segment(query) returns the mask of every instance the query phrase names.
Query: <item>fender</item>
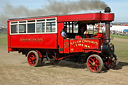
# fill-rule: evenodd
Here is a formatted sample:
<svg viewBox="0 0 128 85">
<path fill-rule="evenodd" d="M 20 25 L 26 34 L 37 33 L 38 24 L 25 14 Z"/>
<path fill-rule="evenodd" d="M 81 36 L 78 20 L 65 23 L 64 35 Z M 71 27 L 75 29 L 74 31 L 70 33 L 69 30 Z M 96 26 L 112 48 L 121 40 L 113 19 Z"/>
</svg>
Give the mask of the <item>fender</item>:
<svg viewBox="0 0 128 85">
<path fill-rule="evenodd" d="M 39 58 L 42 58 L 43 57 L 40 51 L 36 50 L 37 54 L 38 52 Z"/>
</svg>

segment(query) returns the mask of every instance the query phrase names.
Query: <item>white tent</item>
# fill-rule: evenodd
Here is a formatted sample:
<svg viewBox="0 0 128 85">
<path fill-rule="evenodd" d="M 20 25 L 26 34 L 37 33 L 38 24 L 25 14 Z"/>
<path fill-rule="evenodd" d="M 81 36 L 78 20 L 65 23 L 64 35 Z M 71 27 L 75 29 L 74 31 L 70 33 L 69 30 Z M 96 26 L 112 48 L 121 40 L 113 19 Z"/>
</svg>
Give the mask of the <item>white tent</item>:
<svg viewBox="0 0 128 85">
<path fill-rule="evenodd" d="M 111 29 L 109 30 L 114 31 L 123 32 L 124 29 L 128 29 L 128 26 L 119 26 L 115 25 L 109 28 Z"/>
</svg>

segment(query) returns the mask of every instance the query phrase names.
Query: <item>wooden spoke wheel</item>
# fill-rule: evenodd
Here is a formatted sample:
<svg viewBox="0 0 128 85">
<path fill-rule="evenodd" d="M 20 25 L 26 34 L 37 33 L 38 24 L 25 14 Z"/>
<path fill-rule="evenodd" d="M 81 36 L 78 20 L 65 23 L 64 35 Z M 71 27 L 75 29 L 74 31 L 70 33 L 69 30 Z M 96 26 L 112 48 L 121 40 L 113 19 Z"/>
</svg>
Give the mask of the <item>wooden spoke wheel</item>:
<svg viewBox="0 0 128 85">
<path fill-rule="evenodd" d="M 41 63 L 41 58 L 39 58 L 39 56 L 37 52 L 33 50 L 31 51 L 27 54 L 27 60 L 30 66 L 35 66 L 35 67 L 40 65 Z"/>
<path fill-rule="evenodd" d="M 118 57 L 114 54 L 112 55 L 106 59 L 108 61 L 106 61 L 104 66 L 108 69 L 112 69 L 116 67 L 118 63 Z"/>
<path fill-rule="evenodd" d="M 87 60 L 87 68 L 92 72 L 93 72 L 97 73 L 101 71 L 103 67 L 103 61 L 101 57 L 99 55 L 93 54 L 94 55 L 90 55 Z"/>
</svg>

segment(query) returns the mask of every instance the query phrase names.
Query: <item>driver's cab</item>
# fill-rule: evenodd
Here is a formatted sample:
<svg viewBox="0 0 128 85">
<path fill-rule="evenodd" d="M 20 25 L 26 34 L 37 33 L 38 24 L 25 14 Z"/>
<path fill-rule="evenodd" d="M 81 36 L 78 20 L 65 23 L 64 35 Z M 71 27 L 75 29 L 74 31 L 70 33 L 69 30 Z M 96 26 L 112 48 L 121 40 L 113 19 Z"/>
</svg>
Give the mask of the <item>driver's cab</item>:
<svg viewBox="0 0 128 85">
<path fill-rule="evenodd" d="M 67 28 L 67 33 L 68 39 L 78 39 L 91 38 L 102 37 L 105 31 L 105 25 L 100 23 L 89 23 L 82 21 L 78 21 L 80 22 L 64 22 L 64 26 L 68 27 Z"/>
<path fill-rule="evenodd" d="M 100 49 L 99 46 L 100 48 L 100 44 L 98 43 L 103 43 L 103 38 L 105 33 L 104 32 L 105 25 L 100 23 L 90 23 L 83 21 L 79 21 L 77 22 L 64 22 L 64 26 L 68 27 L 67 28 L 67 37 L 65 40 L 63 37 L 63 46 L 62 44 L 63 52 L 61 53 L 69 53 L 80 52 L 84 52 L 86 50 Z"/>
</svg>

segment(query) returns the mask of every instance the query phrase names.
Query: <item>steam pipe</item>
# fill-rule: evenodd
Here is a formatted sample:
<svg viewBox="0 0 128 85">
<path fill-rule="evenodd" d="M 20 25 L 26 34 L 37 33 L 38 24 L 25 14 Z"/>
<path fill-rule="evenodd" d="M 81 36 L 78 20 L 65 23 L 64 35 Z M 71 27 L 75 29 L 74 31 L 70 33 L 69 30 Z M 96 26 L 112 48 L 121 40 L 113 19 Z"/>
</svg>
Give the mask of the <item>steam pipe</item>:
<svg viewBox="0 0 128 85">
<path fill-rule="evenodd" d="M 105 27 L 106 33 L 105 34 L 106 38 L 106 42 L 110 42 L 110 22 L 108 21 L 106 22 L 105 23 Z"/>
<path fill-rule="evenodd" d="M 106 42 L 110 42 L 110 21 L 106 21 L 105 23 L 105 27 L 106 33 L 105 34 Z M 111 8 L 110 7 L 106 7 L 104 12 L 106 13 L 110 13 L 111 12 Z"/>
</svg>

